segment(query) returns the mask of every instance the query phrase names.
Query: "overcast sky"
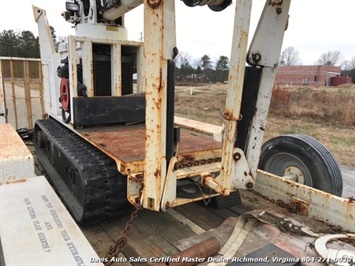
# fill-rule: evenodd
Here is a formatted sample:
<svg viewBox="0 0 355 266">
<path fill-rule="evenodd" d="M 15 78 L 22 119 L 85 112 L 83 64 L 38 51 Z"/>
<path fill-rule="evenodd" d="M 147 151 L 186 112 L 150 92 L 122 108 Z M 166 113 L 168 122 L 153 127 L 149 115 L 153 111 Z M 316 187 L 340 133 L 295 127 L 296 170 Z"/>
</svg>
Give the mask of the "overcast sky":
<svg viewBox="0 0 355 266">
<path fill-rule="evenodd" d="M 298 52 L 303 64 L 314 64 L 323 52 L 340 50 L 344 60 L 350 61 L 355 54 L 355 0 L 293 0 L 291 4 L 289 26 L 286 32 L 283 47 L 293 46 Z M 177 44 L 179 50 L 191 55 L 191 61 L 196 61 L 205 54 L 209 55 L 213 60 L 217 60 L 221 54 L 230 57 L 230 55 L 235 7 L 235 0 L 232 5 L 222 12 L 213 12 L 207 7 L 200 7 L 190 8 L 185 6 L 182 1 L 176 0 Z M 35 5 L 46 10 L 50 25 L 55 28 L 57 36 L 64 36 L 75 33 L 69 24 L 60 16 L 65 7 L 65 0 L 0 0 L 0 31 L 12 29 L 16 31 L 29 30 L 37 35 L 37 26 L 33 18 L 31 4 Z M 126 15 L 126 26 L 129 32 L 129 39 L 138 41 L 143 30 L 143 10 L 140 6 Z M 253 0 L 253 13 L 251 23 L 251 32 L 250 39 L 255 28 L 264 4 L 266 0 Z"/>
</svg>

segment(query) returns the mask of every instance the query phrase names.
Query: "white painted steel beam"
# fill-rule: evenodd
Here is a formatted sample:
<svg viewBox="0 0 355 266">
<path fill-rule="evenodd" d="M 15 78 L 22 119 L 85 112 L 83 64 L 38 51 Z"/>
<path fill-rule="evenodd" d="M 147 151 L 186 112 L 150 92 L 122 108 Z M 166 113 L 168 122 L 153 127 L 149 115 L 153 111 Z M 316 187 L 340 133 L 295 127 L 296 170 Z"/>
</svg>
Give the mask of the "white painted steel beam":
<svg viewBox="0 0 355 266">
<path fill-rule="evenodd" d="M 273 202 L 280 200 L 285 203 L 285 205 L 292 203 L 293 204 L 298 204 L 302 205 L 302 214 L 314 219 L 322 221 L 332 225 L 339 226 L 344 230 L 348 230 L 351 232 L 355 232 L 355 204 L 354 200 L 341 198 L 330 194 L 292 181 L 260 170 L 258 170 L 257 175 L 255 190 L 263 196 Z"/>
<path fill-rule="evenodd" d="M 275 76 L 280 54 L 285 31 L 288 20 L 289 9 L 291 4 L 291 0 L 286 0 L 282 1 L 278 0 L 273 0 L 269 1 L 266 1 L 265 6 L 260 19 L 252 41 L 248 53 L 248 61 L 250 64 L 262 67 L 262 72 L 256 104 L 255 113 L 250 130 L 249 136 L 247 141 L 246 156 L 249 163 L 251 172 L 254 177 L 256 175 L 263 138 L 274 84 Z"/>
<path fill-rule="evenodd" d="M 152 1 L 146 0 L 144 4 L 144 58 L 145 58 L 143 79 L 143 89 L 146 94 L 146 132 L 145 155 L 144 182 L 143 197 L 142 201 L 144 209 L 159 210 L 166 176 L 167 163 L 166 159 L 166 124 L 167 102 L 167 70 L 168 60 L 172 60 L 172 49 L 176 46 L 175 27 L 175 1 L 171 0 L 167 1 Z"/>
<path fill-rule="evenodd" d="M 221 175 L 217 180 L 223 189 L 223 195 L 228 195 L 232 189 L 242 188 L 246 188 L 248 183 L 249 186 L 253 186 L 254 181 L 248 170 L 244 179 L 238 179 L 236 175 L 232 175 L 238 172 L 237 166 L 235 143 L 237 135 L 237 123 L 240 118 L 240 112 L 244 79 L 246 54 L 247 50 L 252 1 L 246 0 L 238 0 L 236 4 L 233 39 L 230 64 L 228 87 L 226 98 L 226 104 L 224 114 L 224 121 L 225 127 L 222 142 L 222 162 Z M 231 188 L 231 179 L 233 182 L 237 187 Z"/>
</svg>

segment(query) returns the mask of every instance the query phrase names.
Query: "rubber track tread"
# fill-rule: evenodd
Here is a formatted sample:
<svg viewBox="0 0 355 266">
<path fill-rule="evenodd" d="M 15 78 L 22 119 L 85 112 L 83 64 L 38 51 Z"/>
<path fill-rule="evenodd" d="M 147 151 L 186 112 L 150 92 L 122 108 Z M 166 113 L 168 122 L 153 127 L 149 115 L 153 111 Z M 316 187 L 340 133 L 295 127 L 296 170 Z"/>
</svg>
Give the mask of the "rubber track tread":
<svg viewBox="0 0 355 266">
<path fill-rule="evenodd" d="M 46 147 L 39 147 L 42 145 L 35 145 L 38 158 L 53 185 L 74 218 L 79 224 L 86 225 L 96 223 L 104 219 L 115 217 L 124 212 L 128 205 L 126 195 L 127 184 L 126 176 L 121 175 L 117 170 L 116 164 L 114 160 L 96 148 L 69 129 L 52 119 L 46 119 L 36 121 L 36 127 L 35 134 L 38 134 L 39 128 L 47 138 L 46 142 L 54 145 L 56 150 L 65 156 L 75 171 L 75 180 L 81 180 L 71 184 L 67 184 L 63 178 L 68 179 L 69 171 L 64 178 L 59 173 L 56 164 L 59 164 L 51 153 Z M 74 191 L 81 192 L 74 195 Z M 34 141 L 38 141 L 36 137 Z"/>
</svg>

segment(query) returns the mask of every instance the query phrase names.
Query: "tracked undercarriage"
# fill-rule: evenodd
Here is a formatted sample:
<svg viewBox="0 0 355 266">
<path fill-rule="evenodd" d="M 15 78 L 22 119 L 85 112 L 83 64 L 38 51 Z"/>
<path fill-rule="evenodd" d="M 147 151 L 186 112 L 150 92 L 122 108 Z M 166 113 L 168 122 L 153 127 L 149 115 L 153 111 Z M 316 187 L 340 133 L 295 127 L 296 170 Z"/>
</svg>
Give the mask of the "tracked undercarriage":
<svg viewBox="0 0 355 266">
<path fill-rule="evenodd" d="M 120 174 L 117 170 L 116 164 L 112 159 L 71 131 L 53 119 L 38 120 L 35 129 L 35 143 L 37 156 L 51 182 L 73 216 L 77 222 L 84 225 L 100 221 L 105 218 L 114 217 L 124 212 L 127 206 L 126 189 L 126 177 Z"/>
</svg>

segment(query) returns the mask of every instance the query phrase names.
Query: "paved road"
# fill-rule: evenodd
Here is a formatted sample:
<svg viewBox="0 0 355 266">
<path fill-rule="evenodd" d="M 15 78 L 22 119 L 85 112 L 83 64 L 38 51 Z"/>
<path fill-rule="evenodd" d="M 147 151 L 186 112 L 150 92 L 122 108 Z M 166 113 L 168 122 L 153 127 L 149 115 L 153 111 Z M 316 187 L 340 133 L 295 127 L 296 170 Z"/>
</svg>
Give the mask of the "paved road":
<svg viewBox="0 0 355 266">
<path fill-rule="evenodd" d="M 345 198 L 352 197 L 350 196 L 355 197 L 355 170 L 345 166 L 340 166 L 341 171 L 343 176 L 343 192 L 342 197 Z"/>
</svg>

